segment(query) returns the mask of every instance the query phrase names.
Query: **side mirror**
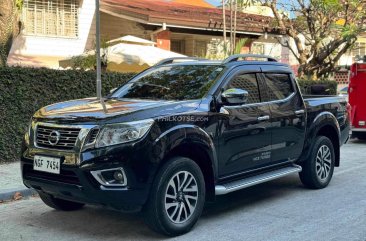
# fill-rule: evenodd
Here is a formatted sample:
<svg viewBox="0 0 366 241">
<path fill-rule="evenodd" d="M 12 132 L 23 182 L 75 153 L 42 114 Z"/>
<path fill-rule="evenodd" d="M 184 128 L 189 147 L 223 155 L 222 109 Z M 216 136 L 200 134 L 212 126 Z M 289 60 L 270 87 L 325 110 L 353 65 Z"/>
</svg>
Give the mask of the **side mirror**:
<svg viewBox="0 0 366 241">
<path fill-rule="evenodd" d="M 112 89 L 111 89 L 109 93 L 111 94 L 118 88 L 114 88 Z"/>
<path fill-rule="evenodd" d="M 221 98 L 224 103 L 227 104 L 234 104 L 239 105 L 244 104 L 247 102 L 249 93 L 248 92 L 248 91 L 236 88 L 226 89 L 221 95 Z"/>
</svg>

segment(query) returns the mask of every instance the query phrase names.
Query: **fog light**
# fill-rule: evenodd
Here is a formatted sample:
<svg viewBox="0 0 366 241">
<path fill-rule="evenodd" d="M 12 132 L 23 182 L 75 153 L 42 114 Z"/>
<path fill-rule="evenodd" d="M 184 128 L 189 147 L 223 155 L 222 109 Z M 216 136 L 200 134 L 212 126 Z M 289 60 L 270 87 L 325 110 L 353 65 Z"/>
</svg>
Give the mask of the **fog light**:
<svg viewBox="0 0 366 241">
<path fill-rule="evenodd" d="M 116 187 L 127 186 L 127 180 L 126 175 L 123 168 L 115 168 L 111 169 L 107 169 L 94 171 L 90 171 L 93 176 L 101 185 L 106 186 Z"/>
<path fill-rule="evenodd" d="M 123 173 L 119 170 L 117 171 L 115 171 L 114 174 L 114 179 L 119 182 L 123 182 L 124 181 L 124 177 Z"/>
<path fill-rule="evenodd" d="M 365 121 L 359 121 L 359 126 L 365 126 Z"/>
</svg>

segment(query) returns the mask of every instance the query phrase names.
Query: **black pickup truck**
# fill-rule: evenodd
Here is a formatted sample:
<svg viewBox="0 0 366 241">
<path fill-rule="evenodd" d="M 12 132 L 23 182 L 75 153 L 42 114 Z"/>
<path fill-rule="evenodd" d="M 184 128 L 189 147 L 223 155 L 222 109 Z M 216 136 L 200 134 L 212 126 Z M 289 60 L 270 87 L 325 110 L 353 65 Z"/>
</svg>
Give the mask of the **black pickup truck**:
<svg viewBox="0 0 366 241">
<path fill-rule="evenodd" d="M 158 232 L 172 236 L 186 233 L 194 226 L 202 212 L 205 201 L 214 201 L 216 195 L 221 195 L 298 172 L 302 182 L 306 187 L 317 189 L 327 187 L 332 177 L 334 167 L 340 165 L 340 147 L 348 140 L 350 127 L 349 110 L 346 100 L 341 97 L 303 98 L 290 67 L 268 56 L 234 55 L 223 61 L 191 60 L 187 59 L 180 60 L 168 59 L 139 74 L 104 98 L 100 99 L 91 98 L 69 101 L 46 106 L 35 113 L 25 135 L 21 159 L 22 173 L 24 184 L 38 191 L 43 202 L 53 208 L 61 210 L 74 210 L 82 208 L 84 204 L 96 204 L 124 211 L 143 211 L 148 225 Z M 256 60 L 252 58 L 264 58 L 264 62 Z"/>
</svg>

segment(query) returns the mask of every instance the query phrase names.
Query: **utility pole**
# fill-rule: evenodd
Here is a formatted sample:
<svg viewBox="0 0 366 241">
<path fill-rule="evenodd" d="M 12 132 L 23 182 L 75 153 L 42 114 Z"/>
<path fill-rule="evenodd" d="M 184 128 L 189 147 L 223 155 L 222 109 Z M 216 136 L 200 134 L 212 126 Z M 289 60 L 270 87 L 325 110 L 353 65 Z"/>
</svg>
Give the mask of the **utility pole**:
<svg viewBox="0 0 366 241">
<path fill-rule="evenodd" d="M 230 8 L 230 55 L 234 54 L 233 53 L 233 0 L 229 0 Z"/>
<path fill-rule="evenodd" d="M 101 45 L 100 40 L 100 19 L 99 4 L 99 0 L 95 0 L 95 4 L 96 8 L 95 7 L 96 25 L 96 64 L 97 72 L 96 85 L 97 97 L 100 101 L 102 99 L 102 95 L 101 91 L 102 87 L 101 76 L 101 64 L 100 49 Z"/>
<path fill-rule="evenodd" d="M 233 55 L 236 47 L 236 38 L 237 22 L 237 15 L 238 5 L 238 1 L 236 0 L 234 0 L 234 22 L 233 37 Z"/>
<path fill-rule="evenodd" d="M 227 37 L 226 34 L 226 13 L 225 13 L 226 11 L 225 0 L 222 0 L 222 7 L 223 23 L 223 34 L 224 42 L 224 46 L 226 46 Z"/>
</svg>

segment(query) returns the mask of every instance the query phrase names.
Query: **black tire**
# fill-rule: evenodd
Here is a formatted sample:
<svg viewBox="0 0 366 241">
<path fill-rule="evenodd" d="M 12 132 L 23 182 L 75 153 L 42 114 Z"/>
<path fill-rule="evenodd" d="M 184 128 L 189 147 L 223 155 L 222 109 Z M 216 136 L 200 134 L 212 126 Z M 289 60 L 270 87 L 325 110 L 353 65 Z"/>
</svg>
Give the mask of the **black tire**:
<svg viewBox="0 0 366 241">
<path fill-rule="evenodd" d="M 328 185 L 332 178 L 334 169 L 335 161 L 335 154 L 333 145 L 330 139 L 324 136 L 318 136 L 315 140 L 311 150 L 310 159 L 301 164 L 303 169 L 299 174 L 302 183 L 307 187 L 313 189 L 320 189 L 324 188 Z M 326 156 L 322 158 L 322 153 L 326 153 Z M 326 150 L 329 150 L 329 157 L 328 155 Z"/>
<path fill-rule="evenodd" d="M 147 225 L 157 232 L 169 236 L 177 236 L 189 232 L 198 220 L 203 210 L 205 199 L 205 183 L 204 178 L 199 166 L 195 162 L 190 159 L 182 157 L 175 157 L 165 163 L 158 173 L 152 185 L 149 199 L 144 208 L 145 222 L 146 220 Z M 168 193 L 177 193 L 176 198 L 167 197 Z M 176 182 L 179 178 L 181 182 L 182 188 L 177 188 Z M 190 183 L 182 181 L 192 177 L 194 177 Z M 197 197 L 196 201 L 188 198 L 196 195 Z M 166 210 L 167 205 L 175 205 L 167 209 Z M 188 190 L 198 190 L 190 193 Z M 190 207 L 195 206 L 192 212 Z M 188 201 L 192 206 L 187 205 Z M 175 192 L 176 189 L 179 191 Z"/>
<path fill-rule="evenodd" d="M 68 211 L 72 211 L 81 209 L 85 204 L 83 203 L 74 202 L 66 200 L 55 198 L 47 193 L 39 192 L 39 195 L 42 201 L 47 205 L 52 208 L 57 210 Z"/>
</svg>

